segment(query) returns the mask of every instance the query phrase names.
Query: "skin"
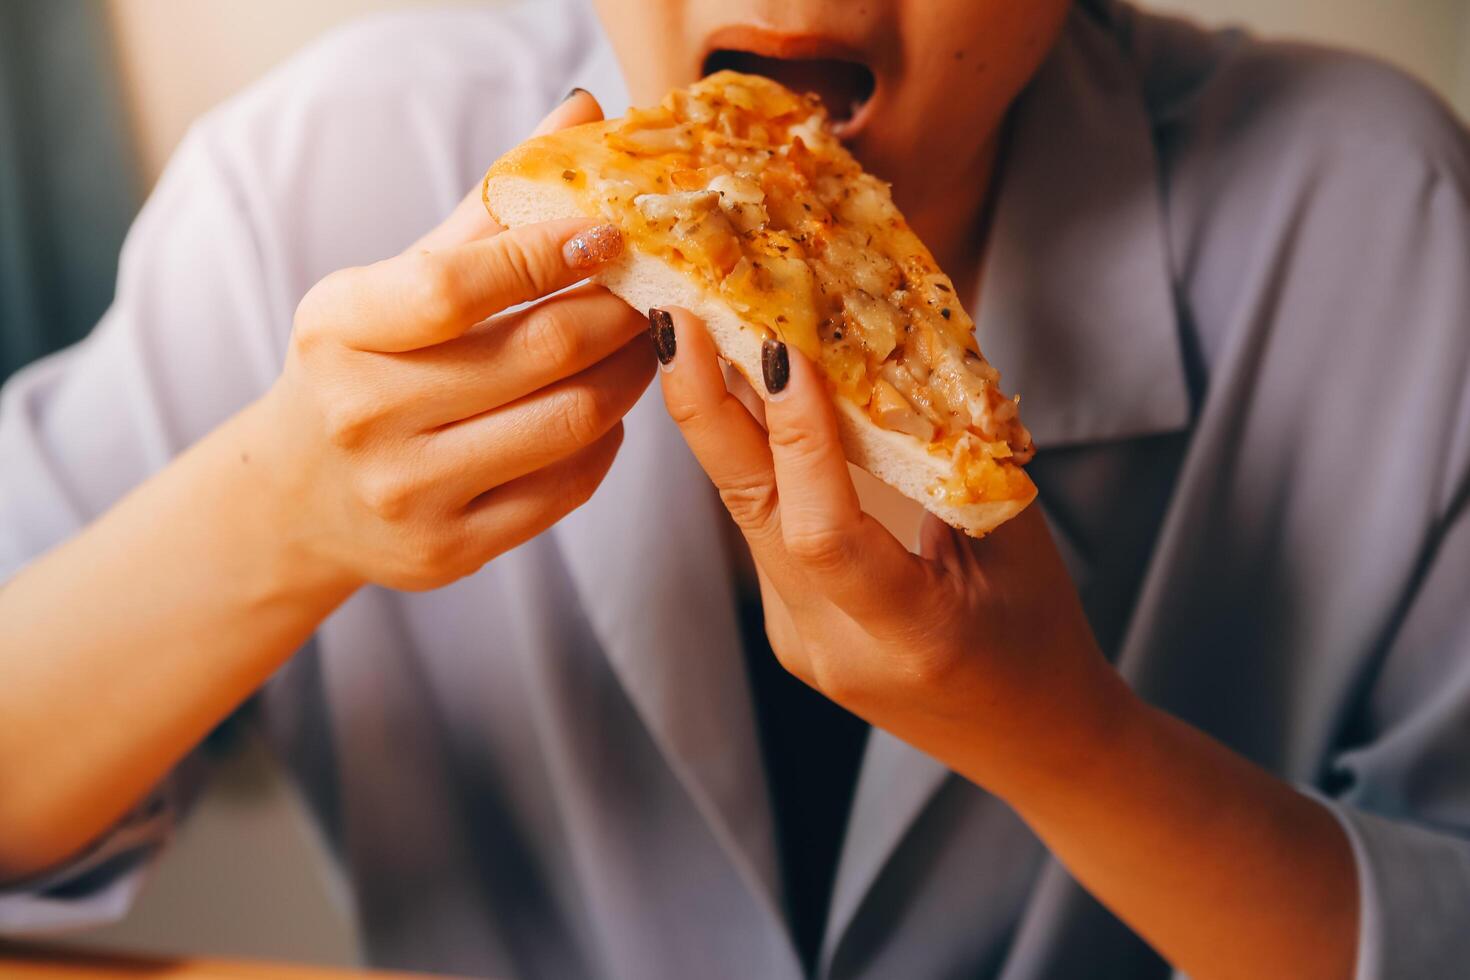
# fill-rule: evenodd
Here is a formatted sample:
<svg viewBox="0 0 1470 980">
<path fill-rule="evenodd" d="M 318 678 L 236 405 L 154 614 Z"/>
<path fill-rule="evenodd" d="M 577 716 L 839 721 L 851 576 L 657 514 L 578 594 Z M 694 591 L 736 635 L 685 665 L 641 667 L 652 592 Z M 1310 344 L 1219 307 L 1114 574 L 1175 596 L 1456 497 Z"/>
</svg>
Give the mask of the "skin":
<svg viewBox="0 0 1470 980">
<path fill-rule="evenodd" d="M 285 368 L 271 390 L 137 489 L 77 536 L 33 563 L 0 590 L 0 880 L 21 880 L 66 860 L 123 816 L 197 743 L 293 653 L 330 612 L 367 581 L 408 590 L 447 584 L 538 533 L 586 500 L 607 472 L 622 437 L 621 420 L 655 373 L 642 318 L 602 289 L 584 287 L 540 303 L 530 311 L 481 323 L 500 310 L 574 284 L 589 270 L 569 268 L 562 245 L 592 222 L 558 222 L 505 232 L 487 217 L 475 191 L 449 218 L 400 256 L 326 277 L 300 302 Z M 596 101 L 583 94 L 560 106 L 542 125 L 549 130 L 600 117 Z"/>
<path fill-rule="evenodd" d="M 945 269 L 964 270 L 976 265 L 972 257 L 982 245 L 977 233 L 1006 112 L 1051 47 L 1071 5 L 1066 0 L 858 0 L 597 0 L 596 8 L 617 52 L 634 104 L 654 104 L 670 89 L 699 79 L 711 36 L 727 25 L 750 25 L 793 37 L 818 36 L 847 48 L 872 70 L 877 80 L 870 122 L 847 143 L 867 169 L 893 182 L 896 203 Z M 952 120 L 959 125 L 933 125 L 934 120 Z"/>
<path fill-rule="evenodd" d="M 565 223 L 503 232 L 485 217 L 473 192 L 455 213 L 402 256 L 328 276 L 300 304 L 287 365 L 273 388 L 82 532 L 35 562 L 0 592 L 0 880 L 20 880 L 67 860 L 113 824 L 365 582 L 415 590 L 445 585 L 547 527 L 589 497 L 617 451 L 622 417 L 654 373 L 641 319 L 601 290 L 584 288 L 484 325 L 486 317 L 582 278 L 562 258 L 561 245 L 582 227 Z M 1325 809 L 1190 727 L 1139 702 L 1103 659 L 1036 508 L 977 543 L 928 520 L 917 556 L 861 510 L 837 441 L 832 408 L 811 366 L 792 350 L 790 386 L 763 407 L 730 392 L 702 324 L 676 310 L 677 354 L 661 378 L 666 405 L 721 495 L 753 558 L 773 648 L 786 668 L 848 709 L 903 738 L 1009 802 L 1082 884 L 1178 967 L 1196 978 L 1350 977 L 1356 936 L 1357 886 L 1348 842 Z M 1041 62 L 1068 11 L 1066 0 L 780 0 L 600 0 L 636 103 L 697 78 L 710 33 L 737 21 L 795 35 L 826 35 L 862 57 L 879 79 L 872 114 L 850 144 L 868 167 L 893 182 L 899 206 L 962 288 L 984 245 L 982 220 L 1007 109 Z M 544 130 L 597 118 L 597 104 L 584 94 L 558 108 Z"/>
<path fill-rule="evenodd" d="M 926 516 L 920 555 L 913 554 L 860 506 L 837 435 L 835 414 L 820 375 L 792 348 L 790 384 L 758 413 L 728 389 L 711 341 L 696 317 L 675 310 L 676 354 L 661 378 L 666 406 L 719 493 L 754 558 L 771 646 L 786 669 L 849 710 L 921 749 L 1008 802 L 1085 887 L 1182 971 L 1199 978 L 1344 978 L 1352 974 L 1356 932 L 1356 880 L 1348 844 L 1326 809 L 1208 737 L 1136 699 L 1098 650 L 1072 584 L 1036 506 L 978 542 Z"/>
<path fill-rule="evenodd" d="M 753 557 L 770 640 L 784 667 L 835 701 L 924 751 L 1009 802 L 1079 881 L 1180 970 L 1198 978 L 1346 978 L 1353 972 L 1357 929 L 1357 883 L 1349 843 L 1326 809 L 1196 730 L 1138 701 L 1103 658 L 1037 507 L 981 542 L 970 541 L 929 516 L 922 526 L 922 556 L 911 555 L 859 502 L 836 435 L 834 413 L 816 374 L 794 349 L 790 386 L 763 407 L 740 381 L 721 371 L 702 325 L 678 310 L 676 357 L 662 377 L 666 404 L 727 506 Z M 1006 111 L 1054 41 L 1071 5 L 1063 0 L 866 0 L 854 4 L 815 0 L 598 0 L 636 102 L 698 77 L 712 31 L 739 21 L 785 34 L 825 36 L 860 55 L 878 79 L 872 116 L 848 144 L 866 167 L 893 182 L 896 203 L 967 296 L 984 247 L 984 216 Z"/>
</svg>

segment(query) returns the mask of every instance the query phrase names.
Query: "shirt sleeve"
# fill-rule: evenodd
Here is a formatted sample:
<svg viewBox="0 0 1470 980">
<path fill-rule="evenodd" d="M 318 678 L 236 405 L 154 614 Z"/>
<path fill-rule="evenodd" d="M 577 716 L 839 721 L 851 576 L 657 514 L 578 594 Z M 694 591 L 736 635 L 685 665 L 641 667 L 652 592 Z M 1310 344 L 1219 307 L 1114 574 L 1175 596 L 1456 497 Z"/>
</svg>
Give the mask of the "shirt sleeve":
<svg viewBox="0 0 1470 980">
<path fill-rule="evenodd" d="M 81 343 L 20 371 L 0 391 L 0 584 L 21 571 L 33 559 L 68 538 L 186 447 L 264 391 L 278 372 L 290 321 L 262 264 L 253 226 L 226 168 L 219 163 L 207 131 L 197 131 L 186 141 L 130 232 L 122 252 L 115 301 L 93 333 Z M 131 903 L 150 860 L 170 834 L 188 796 L 186 779 L 176 771 L 152 796 L 77 860 L 38 879 L 0 890 L 0 934 L 13 935 L 97 925 L 121 918 Z"/>
<path fill-rule="evenodd" d="M 123 919 L 140 889 L 153 858 L 167 841 L 194 795 L 204 771 L 198 753 L 188 758 L 149 797 L 82 854 L 60 867 L 0 891 L 0 937 L 31 937 L 105 925 Z"/>
<path fill-rule="evenodd" d="M 284 322 L 245 210 L 225 168 L 216 162 L 207 133 L 195 132 L 182 148 L 129 233 L 122 252 L 115 301 L 88 339 L 18 372 L 0 392 L 0 582 L 92 520 L 181 451 L 264 391 L 279 372 L 289 327 L 289 309 Z"/>
<path fill-rule="evenodd" d="M 1470 512 L 1470 480 L 1457 493 L 1457 511 L 1450 528 L 1433 543 L 1427 565 L 1365 702 L 1356 743 L 1339 752 L 1331 776 L 1340 789 L 1328 803 L 1350 839 L 1358 873 L 1360 906 L 1357 980 L 1390 980 L 1407 976 L 1432 980 L 1462 977 L 1470 960 L 1470 592 Z"/>
<path fill-rule="evenodd" d="M 1470 176 L 1458 166 L 1427 187 L 1417 217 L 1418 275 L 1405 276 L 1403 287 L 1421 302 L 1421 314 L 1441 327 L 1413 335 L 1423 367 L 1416 374 L 1438 393 L 1417 423 L 1432 451 L 1426 485 L 1433 487 L 1418 534 L 1419 560 L 1398 598 L 1396 611 L 1376 658 L 1366 665 L 1357 696 L 1326 769 L 1323 796 L 1350 840 L 1358 874 L 1360 901 L 1357 979 L 1366 980 L 1460 978 L 1470 969 L 1470 276 Z"/>
</svg>

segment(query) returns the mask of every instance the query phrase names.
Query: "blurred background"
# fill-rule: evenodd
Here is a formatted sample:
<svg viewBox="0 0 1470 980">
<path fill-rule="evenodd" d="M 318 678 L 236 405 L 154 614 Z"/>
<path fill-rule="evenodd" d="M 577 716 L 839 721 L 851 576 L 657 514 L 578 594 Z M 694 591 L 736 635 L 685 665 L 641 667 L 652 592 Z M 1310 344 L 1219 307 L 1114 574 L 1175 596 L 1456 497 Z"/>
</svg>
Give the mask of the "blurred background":
<svg viewBox="0 0 1470 980">
<path fill-rule="evenodd" d="M 117 251 L 128 224 L 191 121 L 333 26 L 349 19 L 426 3 L 420 0 L 0 0 L 0 379 L 36 357 L 85 335 L 110 300 Z M 356 963 L 357 947 L 349 905 L 296 798 L 266 754 L 248 738 L 237 738 L 226 753 L 226 764 L 165 857 L 128 921 L 79 938 L 77 942 L 119 949 L 249 956 L 345 964 Z M 1262 33 L 1306 38 L 1369 51 L 1418 75 L 1470 117 L 1470 0 L 1154 0 L 1150 5 L 1212 22 L 1241 24 Z"/>
</svg>

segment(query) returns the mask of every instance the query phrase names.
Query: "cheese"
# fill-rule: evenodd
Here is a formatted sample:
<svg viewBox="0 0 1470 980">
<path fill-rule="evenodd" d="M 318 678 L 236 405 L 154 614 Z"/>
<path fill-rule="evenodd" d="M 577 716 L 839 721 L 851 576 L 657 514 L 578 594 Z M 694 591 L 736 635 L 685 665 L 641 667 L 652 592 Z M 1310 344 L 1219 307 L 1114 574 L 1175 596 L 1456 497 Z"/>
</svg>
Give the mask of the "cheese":
<svg viewBox="0 0 1470 980">
<path fill-rule="evenodd" d="M 657 108 L 631 111 L 624 119 L 600 124 L 599 136 L 580 148 L 579 162 L 551 152 L 539 164 L 549 172 L 595 173 L 602 179 L 570 181 L 589 207 L 617 223 L 636 246 L 703 280 L 752 326 L 786 342 L 820 365 L 835 394 L 861 408 L 877 426 L 917 438 L 975 473 L 959 476 L 947 492 L 963 495 L 993 491 L 992 460 L 1024 464 L 1035 451 L 1028 433 L 974 340 L 972 322 L 954 296 L 954 288 L 898 211 L 885 184 L 865 172 L 831 133 L 819 99 L 797 95 L 767 79 L 722 71 L 670 96 Z"/>
</svg>

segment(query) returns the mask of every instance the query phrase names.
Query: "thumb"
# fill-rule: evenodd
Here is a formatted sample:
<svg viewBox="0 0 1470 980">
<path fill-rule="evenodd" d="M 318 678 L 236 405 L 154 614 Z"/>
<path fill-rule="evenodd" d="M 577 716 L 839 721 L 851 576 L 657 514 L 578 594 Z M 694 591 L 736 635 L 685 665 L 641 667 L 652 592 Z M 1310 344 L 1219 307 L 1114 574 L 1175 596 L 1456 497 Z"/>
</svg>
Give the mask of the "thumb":
<svg viewBox="0 0 1470 980">
<path fill-rule="evenodd" d="M 482 200 L 482 186 L 477 182 L 442 223 L 416 241 L 407 251 L 437 250 L 497 234 L 504 229 L 488 214 Z M 544 135 L 579 124 L 597 121 L 603 118 L 602 109 L 593 95 L 584 89 L 574 88 L 538 125 L 532 133 L 532 137 Z"/>
<path fill-rule="evenodd" d="M 559 105 L 550 112 L 532 132 L 531 137 L 544 135 L 584 123 L 598 121 L 604 118 L 601 107 L 596 98 L 588 91 L 579 87 L 571 90 Z"/>
</svg>

